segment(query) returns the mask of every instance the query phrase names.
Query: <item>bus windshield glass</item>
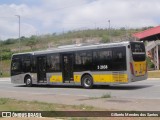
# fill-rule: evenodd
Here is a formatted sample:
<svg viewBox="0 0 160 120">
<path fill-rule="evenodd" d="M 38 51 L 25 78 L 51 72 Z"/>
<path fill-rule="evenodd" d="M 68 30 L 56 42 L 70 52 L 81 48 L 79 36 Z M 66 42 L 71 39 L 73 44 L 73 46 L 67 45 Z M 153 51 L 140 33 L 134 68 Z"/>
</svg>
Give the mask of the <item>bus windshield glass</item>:
<svg viewBox="0 0 160 120">
<path fill-rule="evenodd" d="M 133 42 L 129 43 L 131 44 L 131 49 L 134 62 L 135 61 L 145 61 L 146 58 L 145 53 L 145 48 L 144 43 Z"/>
</svg>

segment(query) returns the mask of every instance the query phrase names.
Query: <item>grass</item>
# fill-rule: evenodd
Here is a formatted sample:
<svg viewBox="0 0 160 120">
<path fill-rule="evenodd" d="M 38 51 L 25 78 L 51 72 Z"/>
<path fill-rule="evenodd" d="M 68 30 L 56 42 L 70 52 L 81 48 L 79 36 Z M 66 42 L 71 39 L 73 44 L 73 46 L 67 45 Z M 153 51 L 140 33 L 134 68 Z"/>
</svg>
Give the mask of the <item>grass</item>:
<svg viewBox="0 0 160 120">
<path fill-rule="evenodd" d="M 91 106 L 81 105 L 69 105 L 55 104 L 42 102 L 34 101 L 29 101 L 31 102 L 25 101 L 6 98 L 0 98 L 0 111 L 53 111 L 51 112 L 56 111 L 111 111 L 106 109 L 95 108 Z M 135 120 L 135 118 L 123 117 L 120 118 L 116 117 L 83 117 L 72 117 L 74 118 L 68 117 L 60 117 L 60 120 L 98 120 L 96 119 L 105 120 L 111 120 L 109 119 L 116 120 L 123 120 L 121 119 L 128 120 Z M 157 120 L 160 118 L 156 117 L 158 118 L 152 117 L 154 118 L 148 117 L 136 117 L 136 120 L 147 120 L 145 119 L 152 120 Z M 0 119 L 5 120 L 20 120 L 23 118 L 0 118 Z M 39 120 L 41 118 L 24 118 L 24 120 Z M 54 118 L 43 118 L 41 119 L 49 120 L 53 119 L 54 120 Z M 101 97 L 105 97 L 105 98 L 109 95 L 105 94 Z"/>
<path fill-rule="evenodd" d="M 9 101 L 8 100 L 7 98 L 0 98 L 0 106 L 5 104 Z"/>
<path fill-rule="evenodd" d="M 111 98 L 111 94 L 110 93 L 106 93 L 102 95 L 101 98 Z"/>
<path fill-rule="evenodd" d="M 101 96 L 99 97 L 91 97 L 88 99 L 94 99 L 107 98 L 111 98 L 111 94 L 110 93 L 106 93 Z"/>
<path fill-rule="evenodd" d="M 0 111 L 53 111 L 51 112 L 58 111 L 98 111 L 103 110 L 104 112 L 104 109 L 96 108 L 95 108 L 91 106 L 87 106 L 82 104 L 83 105 L 69 105 L 57 104 L 49 103 L 34 101 L 25 101 L 12 99 L 6 98 L 0 98 Z M 97 118 L 90 117 L 90 118 L 85 117 L 79 118 L 81 117 L 72 117 L 74 118 L 66 117 L 68 118 L 64 117 L 60 119 L 67 120 L 96 120 Z M 30 120 L 29 117 L 28 119 L 24 119 L 26 120 Z M 3 118 L 4 120 L 6 119 L 4 118 Z M 47 119 L 49 118 L 44 118 Z M 11 120 L 13 119 L 8 119 Z M 37 118 L 36 120 L 38 120 Z"/>
<path fill-rule="evenodd" d="M 10 62 L 12 61 L 8 60 L 3 60 L 2 63 L 2 69 L 0 66 L 0 72 L 2 72 L 2 76 L 1 74 L 0 77 L 9 77 L 10 75 Z"/>
<path fill-rule="evenodd" d="M 94 107 L 92 106 L 87 106 L 83 104 L 82 104 L 78 106 L 76 105 L 72 106 L 76 109 L 79 109 L 83 110 L 88 111 L 94 110 Z"/>
<path fill-rule="evenodd" d="M 0 111 L 65 111 L 65 110 L 70 111 L 74 111 L 76 110 L 81 111 L 85 111 L 88 110 L 86 111 L 98 110 L 96 109 L 95 108 L 91 106 L 81 105 L 69 105 L 57 104 L 49 103 L 34 101 L 25 101 L 12 99 L 6 98 L 0 98 Z"/>
</svg>

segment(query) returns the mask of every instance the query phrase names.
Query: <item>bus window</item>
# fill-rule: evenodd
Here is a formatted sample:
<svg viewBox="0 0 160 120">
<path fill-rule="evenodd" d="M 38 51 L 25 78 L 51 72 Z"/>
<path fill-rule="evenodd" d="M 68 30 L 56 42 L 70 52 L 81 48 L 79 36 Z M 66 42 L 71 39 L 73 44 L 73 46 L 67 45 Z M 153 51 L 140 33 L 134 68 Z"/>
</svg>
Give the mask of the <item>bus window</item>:
<svg viewBox="0 0 160 120">
<path fill-rule="evenodd" d="M 58 54 L 50 54 L 49 56 L 48 54 L 47 64 L 47 68 L 49 72 L 56 71 L 60 71 L 60 55 Z"/>
<path fill-rule="evenodd" d="M 94 65 L 93 69 L 95 70 L 102 71 L 107 71 L 112 70 L 112 50 L 110 49 L 104 49 L 100 50 L 97 50 L 93 52 L 93 61 Z"/>
<path fill-rule="evenodd" d="M 19 71 L 20 69 L 20 65 L 19 61 L 14 60 L 14 62 L 12 64 L 12 70 L 15 71 Z"/>
<path fill-rule="evenodd" d="M 126 60 L 126 48 L 124 47 L 120 47 L 118 48 L 112 48 L 113 50 L 113 59 L 112 66 L 113 64 L 112 69 L 112 70 L 117 71 L 117 70 L 122 71 L 126 70 L 127 68 L 127 66 L 126 63 L 127 65 Z"/>
<path fill-rule="evenodd" d="M 124 47 L 120 47 L 116 48 L 117 47 L 109 49 L 104 49 L 96 51 L 93 52 L 93 56 L 94 60 L 93 61 L 94 65 L 93 68 L 94 70 L 105 71 L 122 71 L 126 70 L 126 48 Z M 95 67 L 96 65 L 96 69 Z"/>
<path fill-rule="evenodd" d="M 83 51 L 75 53 L 75 67 L 76 71 L 89 70 L 91 70 L 92 66 L 92 52 L 90 51 L 86 52 L 88 51 Z"/>
<path fill-rule="evenodd" d="M 16 58 L 12 60 L 11 69 L 11 75 L 19 75 L 17 74 L 21 73 L 21 60 L 18 58 Z"/>
<path fill-rule="evenodd" d="M 145 61 L 146 58 L 145 53 L 145 48 L 144 43 L 140 43 L 132 42 L 130 43 L 131 45 L 131 49 L 134 62 L 135 61 Z"/>
<path fill-rule="evenodd" d="M 23 60 L 23 72 L 26 72 L 24 73 L 29 72 L 31 71 L 31 58 L 28 56 L 26 56 Z"/>
</svg>

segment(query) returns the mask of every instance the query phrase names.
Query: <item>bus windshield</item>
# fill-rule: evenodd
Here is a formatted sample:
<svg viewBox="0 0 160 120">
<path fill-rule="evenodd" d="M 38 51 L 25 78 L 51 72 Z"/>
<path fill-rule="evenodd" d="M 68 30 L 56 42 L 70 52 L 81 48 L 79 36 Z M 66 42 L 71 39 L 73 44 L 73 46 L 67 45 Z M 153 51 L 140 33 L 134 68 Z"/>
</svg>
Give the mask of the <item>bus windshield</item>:
<svg viewBox="0 0 160 120">
<path fill-rule="evenodd" d="M 146 58 L 145 53 L 145 48 L 144 43 L 133 42 L 129 43 L 131 44 L 131 49 L 134 62 L 135 61 L 145 61 Z"/>
</svg>

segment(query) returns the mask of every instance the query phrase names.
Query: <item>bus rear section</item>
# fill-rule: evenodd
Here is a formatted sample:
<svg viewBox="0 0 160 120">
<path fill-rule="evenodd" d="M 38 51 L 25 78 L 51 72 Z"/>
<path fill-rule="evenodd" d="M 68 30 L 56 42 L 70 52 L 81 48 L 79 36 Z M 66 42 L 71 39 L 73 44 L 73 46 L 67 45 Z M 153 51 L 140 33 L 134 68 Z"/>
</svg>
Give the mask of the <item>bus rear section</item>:
<svg viewBox="0 0 160 120">
<path fill-rule="evenodd" d="M 130 43 L 131 49 L 131 57 L 130 57 L 131 59 L 130 64 L 131 78 L 131 82 L 133 82 L 147 79 L 147 68 L 146 55 L 144 43 L 140 42 L 132 42 Z"/>
</svg>

